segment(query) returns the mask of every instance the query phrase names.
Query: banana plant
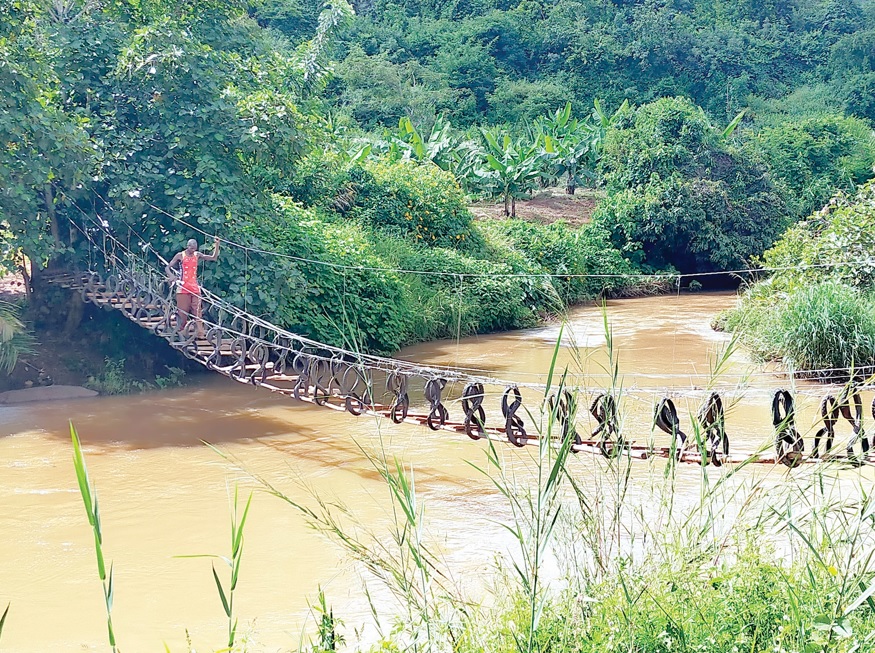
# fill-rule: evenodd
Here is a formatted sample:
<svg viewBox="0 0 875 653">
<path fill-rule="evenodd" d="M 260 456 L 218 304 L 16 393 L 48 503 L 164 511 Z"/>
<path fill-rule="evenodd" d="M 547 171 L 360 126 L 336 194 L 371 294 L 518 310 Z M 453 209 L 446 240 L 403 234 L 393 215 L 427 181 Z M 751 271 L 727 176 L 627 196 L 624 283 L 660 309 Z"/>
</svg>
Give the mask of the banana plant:
<svg viewBox="0 0 875 653">
<path fill-rule="evenodd" d="M 461 142 L 451 151 L 449 170 L 455 177 L 462 188 L 468 195 L 473 196 L 488 194 L 488 188 L 491 184 L 491 180 L 483 166 L 486 154 L 484 149 L 474 141 L 467 140 Z"/>
<path fill-rule="evenodd" d="M 548 180 L 554 184 L 565 177 L 565 193 L 573 195 L 577 187 L 594 178 L 594 172 L 596 160 L 593 139 L 596 128 L 589 123 L 572 117 L 572 105 L 568 101 L 564 107 L 557 109 L 553 114 L 539 119 L 537 124 L 542 133 L 545 152 L 551 157 L 552 164 Z"/>
<path fill-rule="evenodd" d="M 600 100 L 596 98 L 594 101 L 594 106 L 592 116 L 594 123 L 595 129 L 593 133 L 592 145 L 595 151 L 600 152 L 608 130 L 616 124 L 621 114 L 625 112 L 629 106 L 628 100 L 624 100 L 621 106 L 612 114 L 608 115 L 603 106 Z"/>
<path fill-rule="evenodd" d="M 483 176 L 490 180 L 485 185 L 493 197 L 501 197 L 504 203 L 504 216 L 516 217 L 515 206 L 516 200 L 533 190 L 549 156 L 541 146 L 541 139 L 537 139 L 534 143 L 526 144 L 522 141 L 515 141 L 507 134 L 498 134 L 486 129 L 481 130 L 485 144 L 485 163 Z"/>
<path fill-rule="evenodd" d="M 423 137 L 413 124 L 409 117 L 405 116 L 400 119 L 397 131 L 387 133 L 387 140 L 389 144 L 389 156 L 394 160 L 402 159 L 407 160 L 412 159 L 420 162 L 429 161 L 434 163 L 444 170 L 449 170 L 453 161 L 453 153 L 456 143 L 451 131 L 451 123 L 443 116 L 439 116 L 435 122 L 427 138 Z"/>
<path fill-rule="evenodd" d="M 574 196 L 577 187 L 595 179 L 593 150 L 591 139 L 575 136 L 568 136 L 558 139 L 545 134 L 544 139 L 546 153 L 552 155 L 552 168 L 554 177 L 558 180 L 565 176 L 565 193 Z"/>
</svg>

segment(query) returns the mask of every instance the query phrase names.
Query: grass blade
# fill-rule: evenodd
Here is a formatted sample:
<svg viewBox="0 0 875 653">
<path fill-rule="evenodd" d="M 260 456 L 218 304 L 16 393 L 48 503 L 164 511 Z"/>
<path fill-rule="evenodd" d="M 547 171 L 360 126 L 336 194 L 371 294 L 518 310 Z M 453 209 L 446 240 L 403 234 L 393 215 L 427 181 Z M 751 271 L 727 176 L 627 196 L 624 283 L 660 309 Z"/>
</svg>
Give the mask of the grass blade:
<svg viewBox="0 0 875 653">
<path fill-rule="evenodd" d="M 7 606 L 3 613 L 0 617 L 0 636 L 2 636 L 3 629 L 9 610 L 11 606 L 11 601 Z"/>
<path fill-rule="evenodd" d="M 227 599 L 221 582 L 219 578 L 215 569 L 214 565 L 211 566 L 213 575 L 226 616 L 230 618 L 231 614 L 231 610 Z"/>
</svg>

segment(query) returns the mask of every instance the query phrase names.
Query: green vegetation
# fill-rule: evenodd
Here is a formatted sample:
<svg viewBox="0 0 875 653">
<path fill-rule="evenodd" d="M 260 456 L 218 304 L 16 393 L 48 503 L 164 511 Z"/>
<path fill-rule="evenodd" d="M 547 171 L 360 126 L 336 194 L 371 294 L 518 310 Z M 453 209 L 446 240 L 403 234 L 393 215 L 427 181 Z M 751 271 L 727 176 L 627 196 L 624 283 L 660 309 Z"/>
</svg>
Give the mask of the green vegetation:
<svg viewBox="0 0 875 653">
<path fill-rule="evenodd" d="M 153 253 L 169 258 L 187 238 L 216 234 L 243 247 L 224 246 L 219 263 L 203 271 L 203 284 L 246 310 L 321 341 L 385 353 L 419 340 L 524 327 L 599 295 L 639 291 L 638 273 L 696 273 L 741 268 L 769 248 L 781 232 L 839 190 L 851 193 L 871 175 L 875 153 L 866 88 L 874 74 L 868 50 L 875 19 L 872 3 L 800 0 L 753 4 L 694 0 L 643 3 L 606 0 L 441 4 L 367 2 L 267 0 L 126 3 L 69 2 L 50 6 L 30 0 L 2 0 L 0 83 L 7 89 L 0 114 L 0 235 L 3 264 L 33 271 L 32 299 L 40 300 L 46 267 L 92 264 L 83 234 L 103 223 L 160 266 Z M 572 194 L 581 186 L 604 187 L 605 197 L 588 225 L 474 221 L 464 204 L 473 198 L 500 201 L 512 219 L 518 202 L 538 189 L 557 186 Z"/>
<path fill-rule="evenodd" d="M 838 461 L 801 467 L 778 479 L 769 474 L 747 474 L 748 461 L 714 470 L 667 460 L 634 461 L 625 454 L 577 464 L 570 455 L 571 438 L 565 438 L 557 404 L 547 398 L 564 393 L 566 376 L 555 367 L 561 333 L 541 405 L 528 415 L 527 423 L 539 436 L 529 456 L 509 458 L 494 441 L 484 440 L 482 478 L 506 503 L 507 519 L 501 522 L 510 537 L 511 556 L 499 559 L 479 587 L 492 598 L 476 599 L 458 583 L 439 546 L 430 540 L 423 497 L 417 492 L 414 469 L 384 450 L 362 450 L 385 487 L 391 506 L 386 530 L 375 531 L 336 497 L 326 498 L 312 490 L 285 494 L 271 479 L 253 474 L 264 490 L 296 510 L 312 528 L 332 539 L 369 572 L 369 582 L 381 582 L 397 601 L 392 628 L 384 631 L 374 610 L 381 641 L 355 650 L 374 652 L 426 651 L 552 653 L 634 651 L 643 653 L 769 651 L 850 653 L 875 649 L 875 557 L 871 544 L 875 536 L 875 496 Z M 317 652 L 345 650 L 342 626 L 320 590 L 314 612 L 316 643 L 304 636 L 297 649 Z M 239 566 L 243 529 L 249 503 L 238 523 L 235 492 L 232 525 L 232 584 Z M 607 320 L 609 395 L 620 398 L 624 390 Z M 84 498 L 90 486 L 75 434 L 76 470 Z M 711 381 L 717 381 L 729 350 L 717 354 Z M 215 577 L 230 625 L 231 613 L 222 583 Z M 216 449 L 223 458 L 239 467 L 242 462 Z M 236 639 L 235 650 L 250 650 L 245 641 Z M 576 402 L 570 402 L 570 420 L 575 420 Z M 624 414 L 616 419 L 623 439 Z M 691 495 L 678 488 L 699 487 Z"/>
<path fill-rule="evenodd" d="M 107 574 L 103 546 L 103 538 L 99 507 L 96 492 L 89 478 L 80 440 L 74 426 L 70 422 L 70 432 L 73 449 L 73 460 L 79 491 L 83 500 L 89 524 L 93 532 L 95 549 L 97 561 L 98 575 L 103 587 L 109 643 L 114 653 L 118 651 L 112 619 L 112 612 L 114 595 L 113 576 L 113 568 L 111 563 Z"/>
<path fill-rule="evenodd" d="M 852 287 L 832 281 L 804 286 L 771 303 L 749 301 L 747 305 L 731 314 L 726 320 L 725 327 L 745 334 L 745 344 L 763 360 L 780 360 L 788 369 L 803 370 L 827 370 L 815 376 L 832 377 L 829 371 L 852 367 L 862 370 L 871 369 L 875 362 L 875 302 L 870 294 L 865 294 Z"/>
<path fill-rule="evenodd" d="M 7 302 L 0 301 L 0 368 L 10 374 L 16 365 L 20 355 L 33 353 L 36 342 L 33 337 L 20 318 L 20 312 L 16 306 Z"/>
<path fill-rule="evenodd" d="M 753 137 L 750 146 L 752 155 L 768 162 L 773 176 L 786 186 L 784 196 L 788 198 L 794 217 L 802 218 L 821 208 L 839 190 L 848 192 L 872 177 L 875 160 L 875 135 L 869 122 L 857 118 L 834 115 L 820 115 L 799 119 L 783 120 L 773 126 L 766 126 Z"/>
<path fill-rule="evenodd" d="M 234 649 L 237 632 L 238 620 L 234 612 L 234 599 L 242 560 L 244 539 L 243 538 L 243 531 L 252 501 L 252 493 L 247 499 L 243 512 L 238 521 L 238 489 L 235 485 L 232 508 L 231 529 L 231 557 L 216 555 L 199 555 L 179 556 L 190 558 L 212 558 L 221 560 L 229 567 L 230 577 L 228 584 L 223 584 L 215 568 L 215 564 L 211 565 L 212 574 L 225 615 L 228 621 L 228 642 L 226 650 L 230 651 Z"/>
<path fill-rule="evenodd" d="M 675 98 L 660 100 L 636 109 L 628 108 L 619 115 L 616 128 L 608 133 L 600 163 L 609 194 L 593 219 L 611 232 L 614 244 L 636 263 L 655 269 L 674 268 L 684 273 L 741 268 L 750 256 L 759 254 L 774 241 L 788 223 L 783 198 L 771 182 L 764 167 L 752 162 L 733 146 L 712 126 L 704 112 L 687 100 Z"/>
<path fill-rule="evenodd" d="M 99 374 L 89 376 L 86 383 L 87 387 L 104 395 L 114 395 L 129 394 L 135 392 L 143 392 L 157 388 L 162 389 L 172 387 L 178 387 L 182 385 L 185 374 L 184 370 L 174 367 L 167 367 L 167 375 L 157 375 L 152 383 L 132 377 L 125 369 L 126 359 L 104 358 L 104 369 Z"/>
<path fill-rule="evenodd" d="M 570 101 L 576 106 L 587 106 L 595 96 L 616 108 L 625 98 L 640 104 L 674 94 L 688 97 L 724 124 L 746 106 L 773 103 L 783 112 L 800 103 L 794 92 L 818 99 L 808 107 L 815 112 L 835 111 L 875 119 L 871 89 L 875 19 L 871 2 L 854 0 L 768 0 L 761 2 L 722 0 L 672 0 L 657 2 L 609 0 L 426 2 L 415 0 L 356 2 L 356 17 L 341 41 L 337 76 L 328 91 L 338 110 L 368 128 L 393 125 L 404 114 L 420 126 L 443 112 L 460 125 L 525 122 Z M 261 21 L 293 36 L 275 17 L 255 11 Z M 299 3 L 288 3 L 289 12 L 300 11 Z M 282 3 L 271 2 L 271 12 Z"/>
<path fill-rule="evenodd" d="M 860 373 L 869 373 L 875 363 L 875 271 L 872 256 L 875 246 L 873 231 L 875 227 L 875 183 L 869 182 L 853 196 L 838 195 L 822 210 L 814 213 L 810 218 L 791 227 L 761 259 L 763 266 L 777 270 L 767 278 L 747 288 L 735 308 L 720 317 L 718 323 L 724 328 L 738 332 L 751 350 L 765 360 L 778 360 L 795 369 L 830 370 L 816 376 L 848 376 L 847 368 L 854 368 Z"/>
<path fill-rule="evenodd" d="M 2 635 L 2 631 L 10 608 L 12 603 L 8 603 L 2 615 L 0 615 L 0 635 Z"/>
</svg>

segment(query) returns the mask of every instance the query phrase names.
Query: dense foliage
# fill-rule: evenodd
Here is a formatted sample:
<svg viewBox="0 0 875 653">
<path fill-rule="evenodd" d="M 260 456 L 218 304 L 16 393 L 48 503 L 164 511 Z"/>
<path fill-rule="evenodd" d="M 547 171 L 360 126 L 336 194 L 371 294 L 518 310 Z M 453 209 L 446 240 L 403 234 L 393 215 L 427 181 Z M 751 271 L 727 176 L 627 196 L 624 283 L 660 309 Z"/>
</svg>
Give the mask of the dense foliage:
<svg viewBox="0 0 875 653">
<path fill-rule="evenodd" d="M 751 161 L 729 143 L 713 128 L 704 112 L 686 99 L 669 98 L 623 112 L 605 142 L 601 165 L 609 194 L 594 219 L 611 231 L 614 243 L 637 262 L 659 269 L 670 266 L 686 273 L 744 267 L 746 258 L 760 253 L 773 242 L 787 224 L 783 198 L 771 182 L 764 167 Z"/>
<path fill-rule="evenodd" d="M 875 160 L 875 135 L 870 124 L 857 118 L 828 114 L 792 120 L 785 120 L 765 127 L 754 135 L 748 148 L 749 154 L 768 162 L 774 178 L 785 187 L 785 192 L 793 217 L 804 217 L 821 208 L 837 190 L 850 191 L 871 177 Z"/>
<path fill-rule="evenodd" d="M 410 122 L 381 150 L 378 144 L 359 145 L 325 114 L 319 95 L 327 73 L 326 51 L 350 13 L 341 1 L 306 23 L 314 33 L 292 38 L 263 27 L 262 11 L 280 11 L 279 5 L 259 5 L 254 21 L 247 6 L 206 1 L 190 5 L 66 3 L 48 8 L 38 3 L 4 2 L 14 19 L 3 22 L 1 73 L 8 89 L 0 115 L 3 249 L 11 265 L 31 261 L 36 292 L 44 265 L 88 260 L 81 233 L 104 221 L 125 241 L 136 241 L 169 259 L 188 237 L 214 233 L 252 248 L 224 247 L 219 262 L 203 271 L 205 284 L 240 306 L 319 340 L 385 352 L 419 339 L 532 325 L 541 317 L 612 286 L 563 281 L 556 288 L 547 273 L 628 267 L 597 231 L 585 236 L 556 225 L 518 251 L 498 231 L 480 230 L 474 224 L 452 166 L 460 165 L 441 138 L 448 137 L 448 123 L 423 140 Z M 477 170 L 482 189 L 506 184 L 498 170 Z M 538 247 L 550 249 L 558 234 L 569 244 L 545 259 Z M 390 272 L 392 267 L 413 270 L 415 274 Z M 564 122 L 574 124 L 566 107 Z"/>
<path fill-rule="evenodd" d="M 585 279 L 592 272 L 609 275 L 670 269 L 697 272 L 739 267 L 771 245 L 781 230 L 838 189 L 850 191 L 869 176 L 875 156 L 865 90 L 872 63 L 867 48 L 873 11 L 866 3 L 801 0 L 754 4 L 684 0 L 633 3 L 604 0 L 480 3 L 356 2 L 354 11 L 342 0 L 323 5 L 307 0 L 169 3 L 0 0 L 0 80 L 7 91 L 0 100 L 1 258 L 9 267 L 30 259 L 36 277 L 46 265 L 84 263 L 81 232 L 103 219 L 119 234 L 169 258 L 188 237 L 216 234 L 251 248 L 227 247 L 204 275 L 207 285 L 241 306 L 316 338 L 385 352 L 419 339 L 530 325 L 574 302 L 629 286 L 623 278 Z M 474 222 L 464 203 L 472 197 L 501 201 L 512 218 L 519 200 L 553 185 L 572 195 L 580 186 L 602 186 L 607 195 L 592 224 L 574 229 L 509 221 L 496 225 Z"/>
<path fill-rule="evenodd" d="M 872 256 L 875 251 L 875 183 L 869 182 L 854 195 L 835 197 L 825 208 L 789 229 L 762 258 L 763 266 L 775 270 L 767 278 L 749 287 L 742 296 L 737 307 L 720 317 L 720 322 L 725 328 L 738 332 L 749 347 L 762 358 L 780 360 L 796 369 L 871 368 L 875 363 L 875 261 Z"/>
<path fill-rule="evenodd" d="M 730 120 L 739 110 L 754 103 L 797 103 L 803 95 L 816 111 L 842 111 L 875 120 L 873 45 L 875 41 L 875 11 L 866 0 L 768 0 L 760 2 L 725 0 L 471 0 L 439 2 L 416 0 L 361 0 L 355 4 L 358 16 L 339 51 L 341 60 L 331 91 L 340 110 L 367 127 L 392 126 L 403 113 L 421 124 L 444 112 L 462 126 L 485 122 L 514 123 L 533 119 L 570 99 L 576 106 L 587 106 L 595 96 L 616 107 L 626 98 L 641 104 L 665 96 L 686 95 L 722 122 Z M 277 15 L 277 0 L 269 4 L 272 14 L 256 9 L 261 21 L 292 34 Z M 299 11 L 300 3 L 288 3 L 290 15 Z"/>
</svg>

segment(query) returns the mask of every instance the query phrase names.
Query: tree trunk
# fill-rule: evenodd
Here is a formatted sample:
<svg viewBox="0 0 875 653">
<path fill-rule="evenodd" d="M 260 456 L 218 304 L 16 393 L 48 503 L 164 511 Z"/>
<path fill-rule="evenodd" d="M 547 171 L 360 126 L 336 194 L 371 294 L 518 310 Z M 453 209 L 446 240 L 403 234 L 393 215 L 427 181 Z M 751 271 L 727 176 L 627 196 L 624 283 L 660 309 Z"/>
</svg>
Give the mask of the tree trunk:
<svg viewBox="0 0 875 653">
<path fill-rule="evenodd" d="M 20 262 L 18 263 L 18 267 L 23 279 L 25 290 L 25 295 L 29 298 L 33 291 L 31 276 L 28 266 L 28 259 L 22 253 Z"/>
<path fill-rule="evenodd" d="M 81 323 L 83 317 L 85 304 L 78 292 L 72 292 L 69 300 L 67 316 L 64 328 L 64 334 L 69 337 L 76 331 Z"/>
<path fill-rule="evenodd" d="M 573 179 L 569 178 L 567 181 L 565 190 L 566 194 L 575 195 L 576 188 L 576 184 Z"/>
<path fill-rule="evenodd" d="M 511 215 L 509 208 L 509 200 L 510 198 L 508 193 L 505 193 L 504 198 L 504 213 L 505 217 L 507 217 Z"/>
<path fill-rule="evenodd" d="M 515 206 L 515 197 L 511 197 L 511 217 L 516 217 Z"/>
</svg>

